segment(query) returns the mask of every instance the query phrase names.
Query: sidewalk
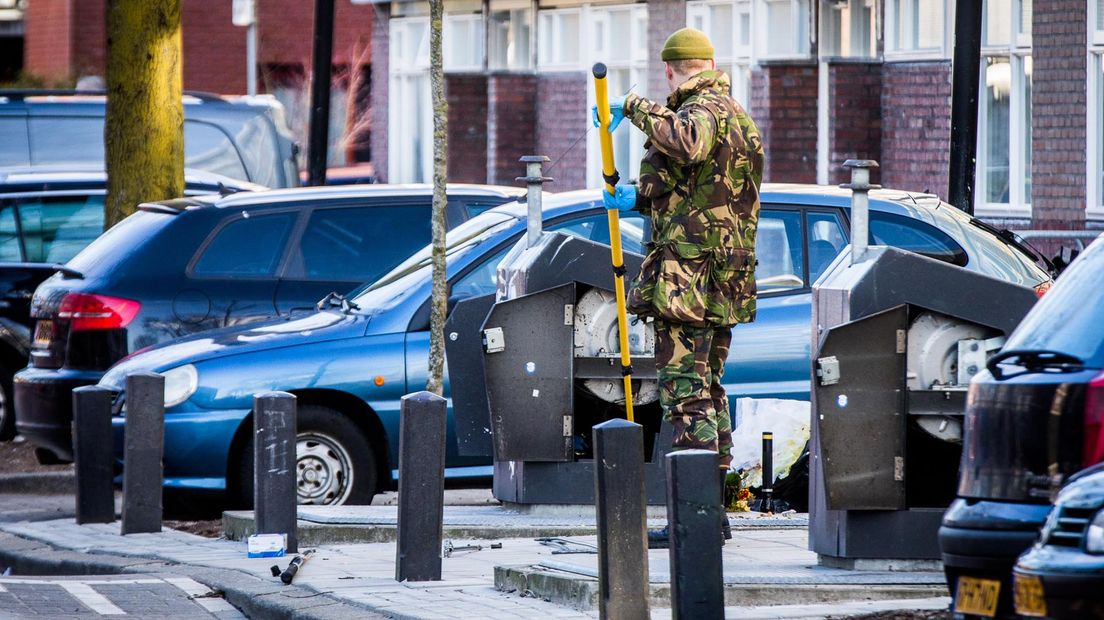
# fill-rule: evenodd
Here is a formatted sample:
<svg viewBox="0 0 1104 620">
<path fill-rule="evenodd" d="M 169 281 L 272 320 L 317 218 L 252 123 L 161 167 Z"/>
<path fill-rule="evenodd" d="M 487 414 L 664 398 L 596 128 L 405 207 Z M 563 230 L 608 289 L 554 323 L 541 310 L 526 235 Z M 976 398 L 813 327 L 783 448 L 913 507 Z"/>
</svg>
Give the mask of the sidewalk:
<svg viewBox="0 0 1104 620">
<path fill-rule="evenodd" d="M 552 555 L 552 550 L 530 539 L 500 539 L 503 548 L 478 551 L 459 552 L 444 560 L 443 581 L 428 583 L 398 583 L 394 581 L 395 544 L 389 543 L 322 545 L 292 586 L 283 587 L 271 575 L 269 567 L 275 563 L 286 565 L 288 559 L 248 559 L 242 542 L 206 539 L 169 529 L 157 534 L 119 535 L 119 523 L 77 526 L 71 519 L 0 524 L 0 530 L 10 535 L 0 540 L 0 565 L 20 554 L 13 541 L 37 541 L 23 544 L 23 554 L 45 559 L 41 543 L 62 551 L 58 560 L 71 572 L 130 572 L 150 573 L 153 569 L 186 575 L 212 588 L 225 591 L 229 601 L 242 607 L 243 579 L 254 589 L 249 599 L 264 600 L 265 610 L 243 609 L 253 617 L 383 617 L 425 620 L 479 617 L 488 620 L 543 617 L 552 619 L 597 618 L 597 611 L 579 609 L 534 597 L 525 588 L 506 593 L 495 589 L 496 567 L 538 567 L 588 580 L 596 558 L 592 555 Z M 726 561 L 736 570 L 734 582 L 787 582 L 794 588 L 794 571 L 822 573 L 828 580 L 841 579 L 849 572 L 815 566 L 815 556 L 804 549 L 804 529 L 793 528 L 786 530 L 762 529 L 738 531 L 736 544 L 726 546 Z M 870 601 L 857 603 L 807 604 L 770 607 L 744 600 L 725 611 L 728 618 L 792 618 L 835 617 L 899 609 L 945 609 L 948 599 L 930 596 L 935 590 L 929 586 L 921 600 Z M 667 570 L 665 551 L 652 551 L 650 559 L 653 582 L 661 582 Z M 931 582 L 932 575 L 906 574 L 897 576 L 918 583 Z M 872 576 L 869 572 L 853 583 L 857 589 L 869 590 Z M 653 618 L 670 618 L 670 609 L 655 609 Z M 592 536 L 574 539 L 593 543 Z"/>
</svg>

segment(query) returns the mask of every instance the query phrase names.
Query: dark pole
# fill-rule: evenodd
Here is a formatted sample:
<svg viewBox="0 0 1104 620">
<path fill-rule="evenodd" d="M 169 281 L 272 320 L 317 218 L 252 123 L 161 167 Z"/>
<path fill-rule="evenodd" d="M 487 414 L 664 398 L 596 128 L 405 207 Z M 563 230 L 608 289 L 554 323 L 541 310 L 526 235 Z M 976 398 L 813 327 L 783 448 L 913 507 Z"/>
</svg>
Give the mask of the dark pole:
<svg viewBox="0 0 1104 620">
<path fill-rule="evenodd" d="M 164 377 L 158 374 L 146 372 L 128 374 L 126 381 L 126 408 L 124 434 L 124 466 L 123 477 L 122 534 L 143 533 L 156 533 L 161 531 L 162 509 L 164 416 Z"/>
<path fill-rule="evenodd" d="M 761 511 L 767 513 L 773 513 L 773 484 L 774 480 L 773 463 L 773 432 L 762 432 L 762 492 L 763 498 Z"/>
<path fill-rule="evenodd" d="M 948 201 L 956 207 L 972 215 L 974 211 L 974 189 L 975 185 L 979 87 L 980 81 L 980 59 L 982 16 L 982 0 L 957 0 L 954 36 L 954 49 L 952 87 L 951 145 L 949 175 Z"/>
<path fill-rule="evenodd" d="M 720 619 L 724 618 L 724 605 L 721 516 L 722 512 L 716 486 L 706 481 L 715 480 L 717 476 L 718 456 L 716 452 L 704 450 L 684 450 L 667 454 L 667 510 L 670 545 L 669 553 L 672 615 L 673 620 Z"/>
<path fill-rule="evenodd" d="M 110 523 L 115 521 L 115 509 L 113 479 L 114 456 L 112 451 L 113 437 L 111 420 L 112 394 L 110 390 L 97 386 L 83 386 L 73 390 L 73 444 L 76 479 L 76 520 L 77 524 L 96 523 Z"/>
<path fill-rule="evenodd" d="M 311 101 L 309 128 L 308 171 L 308 184 L 314 186 L 325 184 L 330 114 L 330 88 L 332 77 L 332 56 L 335 0 L 315 0 L 315 19 L 312 64 Z"/>
<path fill-rule="evenodd" d="M 424 391 L 402 397 L 400 403 L 398 507 L 397 519 L 395 581 L 441 581 L 442 565 L 444 479 L 447 424 L 447 400 L 433 393 Z"/>
<path fill-rule="evenodd" d="M 284 392 L 266 392 L 254 395 L 254 507 L 255 531 L 259 534 L 284 534 L 286 538 L 286 552 L 297 553 L 297 491 L 296 486 L 297 440 L 297 400 L 294 395 Z"/>
</svg>

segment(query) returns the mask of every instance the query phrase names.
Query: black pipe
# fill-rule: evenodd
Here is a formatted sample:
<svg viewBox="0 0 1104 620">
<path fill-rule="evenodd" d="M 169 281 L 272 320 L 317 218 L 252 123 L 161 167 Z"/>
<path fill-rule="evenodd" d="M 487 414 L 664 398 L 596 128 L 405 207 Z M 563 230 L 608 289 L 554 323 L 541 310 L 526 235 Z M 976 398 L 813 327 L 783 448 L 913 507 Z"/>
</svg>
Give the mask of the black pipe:
<svg viewBox="0 0 1104 620">
<path fill-rule="evenodd" d="M 949 174 L 948 201 L 956 207 L 972 215 L 974 211 L 974 191 L 975 185 L 978 124 L 978 104 L 980 77 L 982 18 L 982 0 L 957 0 L 954 36 L 954 48 L 952 88 L 951 144 Z"/>
<path fill-rule="evenodd" d="M 330 104 L 334 18 L 334 0 L 316 0 L 312 63 L 311 102 L 309 127 L 308 170 L 308 186 L 325 185 L 330 115 Z"/>
</svg>

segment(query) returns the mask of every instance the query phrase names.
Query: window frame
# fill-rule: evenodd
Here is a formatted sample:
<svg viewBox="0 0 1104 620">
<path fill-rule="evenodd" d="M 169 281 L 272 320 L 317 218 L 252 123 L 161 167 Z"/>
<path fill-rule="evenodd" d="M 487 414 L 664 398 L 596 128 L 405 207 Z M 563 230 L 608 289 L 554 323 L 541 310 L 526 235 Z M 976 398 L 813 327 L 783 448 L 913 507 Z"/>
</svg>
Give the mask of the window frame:
<svg viewBox="0 0 1104 620">
<path fill-rule="evenodd" d="M 715 59 L 718 68 L 727 72 L 732 82 L 732 95 L 747 111 L 751 112 L 751 71 L 756 61 L 755 54 L 755 21 L 754 0 L 689 0 L 687 4 L 687 25 L 707 32 L 715 42 L 718 38 L 712 36 L 711 28 L 702 28 L 696 22 L 700 20 L 703 25 L 710 23 L 711 11 L 718 6 L 732 6 L 732 21 L 729 26 L 733 35 L 731 49 L 715 49 Z M 745 13 L 748 17 L 747 45 L 743 45 L 740 40 L 741 29 L 740 20 Z"/>
<path fill-rule="evenodd" d="M 530 73 L 535 71 L 537 65 L 538 27 L 538 3 L 534 0 L 526 0 L 524 7 L 496 6 L 496 0 L 488 0 L 484 17 L 484 53 L 486 70 L 498 73 Z M 528 48 L 525 52 L 525 61 L 524 66 L 510 67 L 508 55 L 506 66 L 496 66 L 492 59 L 491 51 L 492 47 L 492 15 L 496 13 L 505 12 L 511 15 L 516 11 L 524 11 L 528 12 L 529 43 Z"/>
<path fill-rule="evenodd" d="M 1086 185 L 1086 215 L 1089 219 L 1104 220 L 1104 138 L 1101 134 L 1104 130 L 1104 50 L 1104 29 L 1097 30 L 1095 26 L 1099 18 L 1096 0 L 1088 0 L 1088 32 L 1087 67 L 1088 71 L 1086 107 L 1087 120 Z"/>
<path fill-rule="evenodd" d="M 816 17 L 812 0 L 755 0 L 752 17 L 755 33 L 753 44 L 760 52 L 757 56 L 761 60 L 806 60 L 814 57 L 814 43 L 819 21 Z M 781 29 L 775 28 L 767 21 L 769 13 L 768 5 L 779 4 L 789 2 L 794 20 Z M 786 31 L 791 29 L 793 38 L 789 52 L 770 53 L 767 39 L 770 32 Z M 804 30 L 804 40 L 800 37 Z M 802 29 L 801 21 L 805 22 Z"/>
<path fill-rule="evenodd" d="M 955 5 L 954 0 L 939 0 L 942 7 L 942 40 L 938 47 L 919 47 L 919 39 L 910 47 L 902 47 L 901 42 L 898 38 L 898 31 L 895 27 L 900 16 L 901 6 L 905 5 L 911 10 L 906 10 L 904 19 L 910 19 L 915 13 L 911 8 L 918 5 L 921 0 L 885 0 L 883 21 L 884 57 L 886 61 L 947 60 L 951 59 Z M 920 24 L 915 24 L 918 32 Z"/>
<path fill-rule="evenodd" d="M 584 7 L 572 7 L 570 8 L 538 9 L 535 16 L 536 28 L 535 44 L 536 50 L 536 72 L 552 72 L 581 71 L 585 70 L 587 44 L 585 40 L 585 30 Z M 556 22 L 549 23 L 550 32 L 542 32 L 542 23 L 545 16 L 550 20 L 557 20 L 566 15 L 573 15 L 578 18 L 579 29 L 577 35 L 581 48 L 578 61 L 562 61 L 562 37 L 558 36 L 562 33 L 562 23 Z M 548 54 L 543 54 L 543 45 L 549 45 Z"/>
<path fill-rule="evenodd" d="M 221 220 L 202 242 L 189 260 L 185 270 L 186 277 L 192 280 L 201 281 L 239 280 L 276 282 L 284 276 L 290 257 L 290 248 L 297 243 L 305 223 L 304 210 L 293 207 L 274 209 L 265 209 L 259 212 L 252 212 L 246 208 L 234 215 Z M 274 272 L 270 275 L 240 274 L 196 274 L 195 269 L 209 247 L 225 228 L 241 220 L 278 215 L 286 213 L 294 214 L 291 225 Z"/>
<path fill-rule="evenodd" d="M 881 24 L 883 15 L 880 2 L 873 0 L 844 0 L 847 10 L 847 32 L 849 36 L 846 54 L 843 49 L 844 39 L 844 27 L 843 6 L 833 0 L 821 0 L 819 11 L 819 45 L 821 58 L 842 58 L 862 60 L 878 59 L 879 55 L 877 27 Z M 860 54 L 854 51 L 857 33 L 861 33 L 865 29 L 870 36 L 869 49 Z M 838 11 L 840 15 L 840 28 L 838 32 L 833 28 L 835 21 L 824 19 L 827 11 Z M 856 11 L 856 6 L 861 4 L 871 11 L 871 19 L 869 24 L 864 24 L 860 12 Z M 825 49 L 830 49 L 830 54 L 823 54 Z"/>
</svg>

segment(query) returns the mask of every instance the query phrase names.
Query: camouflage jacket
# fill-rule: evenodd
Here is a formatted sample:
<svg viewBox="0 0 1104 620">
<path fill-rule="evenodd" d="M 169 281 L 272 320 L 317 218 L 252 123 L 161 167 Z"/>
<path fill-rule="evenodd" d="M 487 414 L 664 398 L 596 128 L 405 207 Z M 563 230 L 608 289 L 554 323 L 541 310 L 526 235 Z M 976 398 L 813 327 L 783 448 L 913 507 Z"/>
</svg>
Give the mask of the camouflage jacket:
<svg viewBox="0 0 1104 620">
<path fill-rule="evenodd" d="M 629 307 L 634 313 L 689 325 L 730 325 L 754 320 L 756 307 L 755 244 L 764 154 L 758 129 L 748 114 L 729 94 L 729 78 L 720 71 L 703 71 L 687 81 L 668 97 L 667 107 L 632 94 L 625 100 L 625 117 L 649 136 L 639 178 L 637 209 L 652 218 L 653 242 L 640 272 L 629 293 Z"/>
</svg>

